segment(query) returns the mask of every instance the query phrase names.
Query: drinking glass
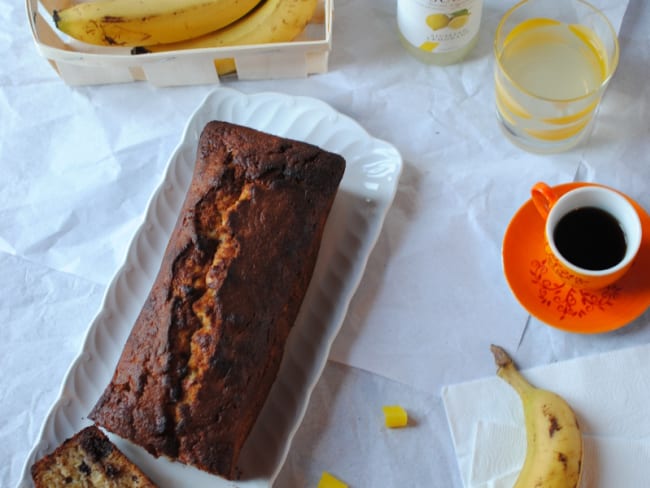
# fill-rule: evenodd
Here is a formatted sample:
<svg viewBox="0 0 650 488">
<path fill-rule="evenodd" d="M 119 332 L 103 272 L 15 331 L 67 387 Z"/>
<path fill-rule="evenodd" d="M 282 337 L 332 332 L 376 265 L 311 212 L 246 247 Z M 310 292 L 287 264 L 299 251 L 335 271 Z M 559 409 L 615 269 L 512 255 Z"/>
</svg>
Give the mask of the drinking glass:
<svg viewBox="0 0 650 488">
<path fill-rule="evenodd" d="M 497 27 L 494 44 L 495 64 L 495 95 L 498 122 L 506 136 L 519 147 L 535 153 L 553 153 L 568 150 L 583 140 L 588 133 L 604 92 L 616 69 L 619 57 L 619 48 L 616 31 L 602 12 L 583 0 L 523 0 L 507 11 Z"/>
</svg>

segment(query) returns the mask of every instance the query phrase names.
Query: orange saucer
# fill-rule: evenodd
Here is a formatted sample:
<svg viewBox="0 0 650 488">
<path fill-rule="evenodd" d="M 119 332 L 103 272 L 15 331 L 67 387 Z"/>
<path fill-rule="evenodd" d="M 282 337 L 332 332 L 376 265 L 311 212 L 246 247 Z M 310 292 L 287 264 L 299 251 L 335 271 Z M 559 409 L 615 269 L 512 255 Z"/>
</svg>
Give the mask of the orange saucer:
<svg viewBox="0 0 650 488">
<path fill-rule="evenodd" d="M 544 222 L 530 199 L 516 213 L 510 223 L 504 236 L 502 252 L 503 267 L 508 284 L 520 304 L 532 315 L 547 324 L 566 331 L 578 333 L 600 333 L 615 330 L 629 323 L 642 314 L 650 305 L 650 216 L 635 202 L 628 198 L 639 212 L 643 230 L 643 237 L 640 250 L 631 268 L 621 280 L 600 290 L 587 290 L 576 288 L 559 280 L 547 265 L 547 259 L 544 249 Z M 576 187 L 592 185 L 588 183 L 569 183 L 553 187 L 559 196 Z"/>
</svg>

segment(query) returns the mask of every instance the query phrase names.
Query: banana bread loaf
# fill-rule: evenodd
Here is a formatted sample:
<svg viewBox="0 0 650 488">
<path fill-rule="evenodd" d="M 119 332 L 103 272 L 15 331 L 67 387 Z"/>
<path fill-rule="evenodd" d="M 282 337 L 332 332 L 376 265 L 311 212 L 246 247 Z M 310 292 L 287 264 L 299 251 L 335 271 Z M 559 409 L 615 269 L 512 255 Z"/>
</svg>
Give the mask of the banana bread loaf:
<svg viewBox="0 0 650 488">
<path fill-rule="evenodd" d="M 295 320 L 313 272 L 324 226 L 345 168 L 344 158 L 306 143 L 275 136 L 228 123 L 214 121 L 207 124 L 200 136 L 195 169 L 191 183 L 153 286 L 123 350 L 111 381 L 89 417 L 110 431 L 147 449 L 154 456 L 164 456 L 232 480 L 238 476 L 237 456 L 262 407 L 277 374 L 287 337 Z"/>
<path fill-rule="evenodd" d="M 116 447 L 111 442 L 106 435 L 93 425 L 83 429 L 65 441 L 51 453 L 42 458 L 32 466 L 32 476 L 36 488 L 82 487 L 125 488 L 156 488 L 155 484 Z"/>
</svg>

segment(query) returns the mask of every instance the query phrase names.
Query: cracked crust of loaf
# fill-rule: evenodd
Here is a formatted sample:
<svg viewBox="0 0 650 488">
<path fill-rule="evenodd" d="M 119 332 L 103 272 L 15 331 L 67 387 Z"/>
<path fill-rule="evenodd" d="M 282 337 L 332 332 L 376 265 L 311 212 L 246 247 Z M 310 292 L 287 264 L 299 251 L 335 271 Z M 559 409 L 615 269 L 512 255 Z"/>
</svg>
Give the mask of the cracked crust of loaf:
<svg viewBox="0 0 650 488">
<path fill-rule="evenodd" d="M 52 488 L 82 486 L 86 487 L 129 488 L 153 488 L 157 486 L 115 446 L 111 443 L 107 436 L 95 426 L 90 426 L 83 429 L 73 436 L 65 441 L 51 453 L 38 460 L 32 467 L 32 475 L 36 488 Z"/>
<path fill-rule="evenodd" d="M 206 125 L 200 136 L 195 169 L 186 198 L 165 252 L 159 273 L 125 346 L 111 381 L 89 417 L 110 431 L 145 448 L 155 456 L 163 455 L 229 479 L 237 477 L 237 458 L 276 377 L 286 340 L 299 310 L 312 275 L 325 223 L 345 168 L 344 158 L 312 145 L 263 133 L 252 129 L 214 120 Z"/>
</svg>

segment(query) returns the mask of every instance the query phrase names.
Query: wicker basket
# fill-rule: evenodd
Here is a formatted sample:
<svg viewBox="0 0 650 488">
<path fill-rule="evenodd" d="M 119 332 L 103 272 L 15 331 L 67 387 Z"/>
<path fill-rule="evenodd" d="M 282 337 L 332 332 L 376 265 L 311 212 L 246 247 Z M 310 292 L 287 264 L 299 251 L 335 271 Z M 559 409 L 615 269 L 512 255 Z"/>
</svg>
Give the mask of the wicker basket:
<svg viewBox="0 0 650 488">
<path fill-rule="evenodd" d="M 53 10 L 64 8 L 70 4 L 70 0 L 26 0 L 27 11 L 35 43 L 41 55 L 46 58 L 64 81 L 71 85 L 84 85 L 147 81 L 158 86 L 170 86 L 220 83 L 214 64 L 215 59 L 234 58 L 237 69 L 236 77 L 243 80 L 262 79 L 299 78 L 313 74 L 326 72 L 331 44 L 331 34 L 333 10 L 333 0 L 320 0 L 313 18 L 301 36 L 292 42 L 242 46 L 227 48 L 213 48 L 132 55 L 129 48 L 93 46 L 76 41 L 55 28 L 51 19 Z"/>
</svg>

